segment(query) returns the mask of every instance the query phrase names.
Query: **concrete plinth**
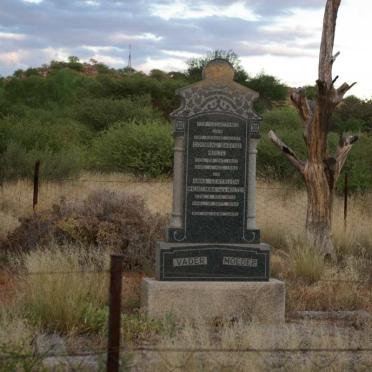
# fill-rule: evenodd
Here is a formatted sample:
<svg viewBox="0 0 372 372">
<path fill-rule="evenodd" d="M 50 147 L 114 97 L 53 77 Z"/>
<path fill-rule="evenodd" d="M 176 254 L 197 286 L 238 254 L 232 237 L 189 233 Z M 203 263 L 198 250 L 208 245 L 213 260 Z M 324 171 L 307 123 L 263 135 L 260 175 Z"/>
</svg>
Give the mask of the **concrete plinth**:
<svg viewBox="0 0 372 372">
<path fill-rule="evenodd" d="M 240 317 L 254 321 L 270 323 L 275 322 L 284 322 L 285 316 L 285 289 L 284 282 L 274 279 L 267 282 L 234 282 L 168 281 L 159 281 L 145 277 L 142 281 L 141 300 L 141 305 L 149 317 L 156 318 L 161 318 L 168 314 L 172 314 L 178 319 L 207 319 Z"/>
</svg>

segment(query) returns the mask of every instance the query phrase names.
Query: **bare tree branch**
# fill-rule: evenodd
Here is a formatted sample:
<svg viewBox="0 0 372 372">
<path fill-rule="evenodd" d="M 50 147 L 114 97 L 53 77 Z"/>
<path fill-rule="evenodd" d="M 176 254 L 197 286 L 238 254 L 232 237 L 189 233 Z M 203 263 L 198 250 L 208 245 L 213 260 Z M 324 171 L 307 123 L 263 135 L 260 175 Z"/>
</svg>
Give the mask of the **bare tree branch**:
<svg viewBox="0 0 372 372">
<path fill-rule="evenodd" d="M 290 97 L 293 104 L 294 104 L 298 111 L 302 119 L 306 122 L 312 116 L 312 112 L 310 107 L 309 102 L 306 96 L 305 89 L 303 88 L 298 88 L 292 93 Z"/>
<path fill-rule="evenodd" d="M 345 94 L 356 84 L 358 84 L 355 82 L 350 85 L 346 83 L 343 83 L 339 88 L 335 90 L 333 101 L 334 104 L 337 105 L 343 100 Z"/>
<path fill-rule="evenodd" d="M 305 166 L 304 162 L 299 159 L 294 151 L 289 147 L 276 135 L 274 131 L 270 130 L 268 134 L 268 136 L 273 143 L 280 149 L 287 158 L 296 168 L 301 174 L 303 174 Z"/>
<path fill-rule="evenodd" d="M 340 54 L 340 51 L 338 51 L 332 58 L 331 63 L 333 64 L 337 58 Z"/>
<path fill-rule="evenodd" d="M 332 87 L 333 87 L 335 82 L 338 80 L 339 76 L 338 74 L 332 81 Z"/>
<path fill-rule="evenodd" d="M 359 138 L 357 135 L 350 135 L 352 136 L 345 137 L 341 136 L 340 139 L 338 147 L 336 153 L 335 160 L 336 160 L 334 172 L 334 183 L 336 183 L 339 176 L 344 165 L 348 155 L 351 150 L 353 145 Z"/>
</svg>

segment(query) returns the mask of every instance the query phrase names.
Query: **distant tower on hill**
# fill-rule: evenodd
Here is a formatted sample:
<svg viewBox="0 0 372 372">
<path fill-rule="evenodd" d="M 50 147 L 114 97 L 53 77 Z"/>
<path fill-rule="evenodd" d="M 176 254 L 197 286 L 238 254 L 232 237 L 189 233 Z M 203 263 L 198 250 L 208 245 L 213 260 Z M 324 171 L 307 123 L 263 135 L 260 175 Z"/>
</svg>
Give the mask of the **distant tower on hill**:
<svg viewBox="0 0 372 372">
<path fill-rule="evenodd" d="M 129 48 L 128 63 L 127 67 L 127 71 L 132 71 L 132 47 L 130 43 Z"/>
</svg>

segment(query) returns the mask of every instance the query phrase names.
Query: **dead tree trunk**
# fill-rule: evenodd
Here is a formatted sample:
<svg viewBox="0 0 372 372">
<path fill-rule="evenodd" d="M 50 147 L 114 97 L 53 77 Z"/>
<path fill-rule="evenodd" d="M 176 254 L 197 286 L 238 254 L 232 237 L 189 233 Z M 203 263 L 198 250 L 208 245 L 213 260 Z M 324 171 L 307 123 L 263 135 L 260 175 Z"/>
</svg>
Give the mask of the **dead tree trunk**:
<svg viewBox="0 0 372 372">
<path fill-rule="evenodd" d="M 335 185 L 352 145 L 358 138 L 358 136 L 340 137 L 339 146 L 334 156 L 329 156 L 327 149 L 327 138 L 330 128 L 333 111 L 342 100 L 345 94 L 355 83 L 349 85 L 345 83 L 336 89 L 334 84 L 338 77 L 332 78 L 332 66 L 339 53 L 333 54 L 333 49 L 337 15 L 341 0 L 327 0 L 324 17 L 322 37 L 320 50 L 317 86 L 317 98 L 315 102 L 311 102 L 307 99 L 304 89 L 299 88 L 291 94 L 291 101 L 297 109 L 303 121 L 304 127 L 304 133 L 303 137 L 307 148 L 307 161 L 301 161 L 293 151 L 281 141 L 273 131 L 269 131 L 269 137 L 273 143 L 279 147 L 283 153 L 302 175 L 306 186 L 308 199 L 306 221 L 306 234 L 308 242 L 312 247 L 322 254 L 335 258 L 335 253 L 331 238 L 332 216 L 332 202 Z"/>
</svg>

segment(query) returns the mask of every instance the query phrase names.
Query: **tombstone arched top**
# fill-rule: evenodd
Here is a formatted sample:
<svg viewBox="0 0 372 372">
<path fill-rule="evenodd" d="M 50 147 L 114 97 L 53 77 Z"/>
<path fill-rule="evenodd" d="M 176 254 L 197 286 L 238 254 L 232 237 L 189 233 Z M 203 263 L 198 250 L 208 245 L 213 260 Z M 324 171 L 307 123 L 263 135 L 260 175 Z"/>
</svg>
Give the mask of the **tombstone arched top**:
<svg viewBox="0 0 372 372">
<path fill-rule="evenodd" d="M 203 70 L 203 79 L 201 81 L 177 90 L 177 94 L 181 96 L 181 106 L 170 114 L 172 119 L 186 119 L 199 114 L 210 113 L 222 113 L 235 115 L 245 119 L 260 120 L 260 116 L 253 110 L 253 102 L 258 98 L 259 94 L 251 89 L 239 84 L 233 80 L 235 71 L 232 65 L 227 61 L 220 59 L 216 59 L 209 62 Z"/>
<path fill-rule="evenodd" d="M 235 71 L 233 67 L 228 61 L 220 59 L 216 59 L 211 61 L 205 66 L 203 70 L 202 75 L 203 80 L 209 80 L 217 82 L 218 81 L 233 81 L 235 73 Z"/>
</svg>

